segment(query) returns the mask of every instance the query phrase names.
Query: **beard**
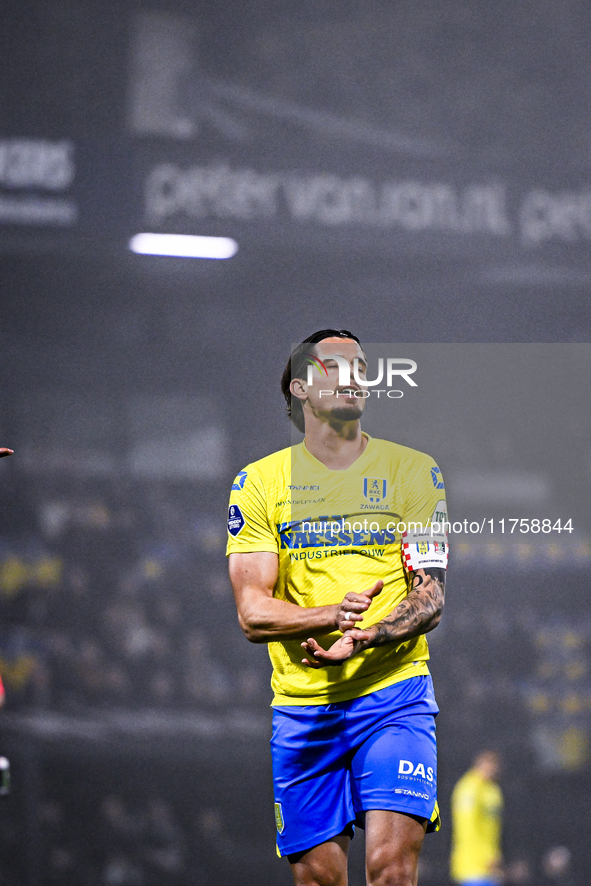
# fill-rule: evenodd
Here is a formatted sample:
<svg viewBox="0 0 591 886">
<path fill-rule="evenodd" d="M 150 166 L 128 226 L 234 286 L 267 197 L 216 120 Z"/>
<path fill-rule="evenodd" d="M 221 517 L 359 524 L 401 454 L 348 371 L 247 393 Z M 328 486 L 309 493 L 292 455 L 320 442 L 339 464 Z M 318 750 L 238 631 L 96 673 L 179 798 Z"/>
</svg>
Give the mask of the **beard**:
<svg viewBox="0 0 591 886">
<path fill-rule="evenodd" d="M 364 409 L 363 405 L 352 404 L 350 405 L 340 405 L 333 409 L 330 414 L 333 419 L 344 422 L 357 420 L 362 417 Z"/>
</svg>

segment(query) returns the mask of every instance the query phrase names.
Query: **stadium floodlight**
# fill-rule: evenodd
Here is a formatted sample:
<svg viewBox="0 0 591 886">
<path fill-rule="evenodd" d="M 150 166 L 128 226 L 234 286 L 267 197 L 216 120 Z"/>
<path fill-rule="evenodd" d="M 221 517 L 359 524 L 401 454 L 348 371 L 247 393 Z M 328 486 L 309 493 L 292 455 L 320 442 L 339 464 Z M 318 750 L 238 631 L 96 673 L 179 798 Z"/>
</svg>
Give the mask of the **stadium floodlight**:
<svg viewBox="0 0 591 886">
<path fill-rule="evenodd" d="M 238 243 L 231 238 L 223 237 L 171 234 L 157 233 L 138 233 L 132 237 L 129 243 L 130 250 L 138 254 L 142 254 L 194 258 L 217 259 L 227 259 L 233 257 L 238 250 Z"/>
</svg>

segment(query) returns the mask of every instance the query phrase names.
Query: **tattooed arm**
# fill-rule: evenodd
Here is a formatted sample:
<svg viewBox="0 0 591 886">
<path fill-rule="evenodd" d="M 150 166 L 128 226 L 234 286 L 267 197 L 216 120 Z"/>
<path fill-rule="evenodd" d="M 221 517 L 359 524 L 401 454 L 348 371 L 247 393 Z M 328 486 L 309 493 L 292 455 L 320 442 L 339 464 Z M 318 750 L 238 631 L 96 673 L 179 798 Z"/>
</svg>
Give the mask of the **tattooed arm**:
<svg viewBox="0 0 591 886">
<path fill-rule="evenodd" d="M 404 599 L 392 612 L 381 621 L 365 629 L 355 627 L 347 631 L 326 651 L 312 637 L 300 645 L 313 660 L 304 659 L 302 662 L 312 667 L 322 667 L 330 664 L 339 665 L 352 656 L 365 649 L 392 643 L 401 643 L 432 630 L 439 624 L 444 604 L 445 570 L 438 568 L 417 569 L 412 575 L 412 588 Z"/>
<path fill-rule="evenodd" d="M 385 619 L 363 632 L 372 634 L 371 640 L 359 640 L 362 649 L 394 642 L 400 643 L 419 635 L 427 633 L 435 628 L 439 624 L 444 604 L 445 570 L 437 568 L 418 569 L 412 576 L 412 589 L 407 596 Z"/>
</svg>

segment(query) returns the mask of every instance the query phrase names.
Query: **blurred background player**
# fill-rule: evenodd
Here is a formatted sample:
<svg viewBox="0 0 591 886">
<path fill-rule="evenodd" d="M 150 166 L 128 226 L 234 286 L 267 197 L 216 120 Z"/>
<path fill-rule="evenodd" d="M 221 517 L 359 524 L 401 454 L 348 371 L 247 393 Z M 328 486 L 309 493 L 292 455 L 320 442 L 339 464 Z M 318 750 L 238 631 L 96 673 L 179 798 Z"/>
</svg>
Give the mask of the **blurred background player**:
<svg viewBox="0 0 591 886">
<path fill-rule="evenodd" d="M 452 832 L 451 875 L 453 880 L 462 886 L 497 886 L 502 880 L 502 863 L 501 840 L 503 799 L 497 780 L 500 770 L 500 758 L 497 752 L 483 749 L 474 759 L 472 767 L 457 782 L 452 793 Z"/>
</svg>

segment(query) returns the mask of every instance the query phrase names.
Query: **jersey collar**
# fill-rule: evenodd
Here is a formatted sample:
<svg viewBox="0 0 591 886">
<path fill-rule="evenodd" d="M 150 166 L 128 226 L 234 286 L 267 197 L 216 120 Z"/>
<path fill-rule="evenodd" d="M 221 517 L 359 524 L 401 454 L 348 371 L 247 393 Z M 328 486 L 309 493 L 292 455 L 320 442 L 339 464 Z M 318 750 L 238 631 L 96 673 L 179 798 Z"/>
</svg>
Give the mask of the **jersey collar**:
<svg viewBox="0 0 591 886">
<path fill-rule="evenodd" d="M 307 449 L 304 439 L 297 447 L 301 456 L 303 465 L 308 470 L 315 470 L 324 472 L 329 471 L 332 473 L 341 473 L 345 472 L 328 468 Z M 363 466 L 364 460 L 368 458 L 371 450 L 373 449 L 373 440 L 371 436 L 365 432 L 361 433 L 367 440 L 367 444 L 364 450 L 361 454 L 346 470 L 353 469 L 357 470 Z"/>
</svg>

